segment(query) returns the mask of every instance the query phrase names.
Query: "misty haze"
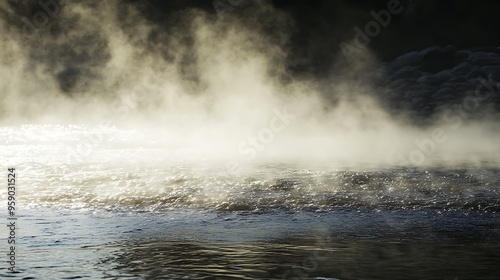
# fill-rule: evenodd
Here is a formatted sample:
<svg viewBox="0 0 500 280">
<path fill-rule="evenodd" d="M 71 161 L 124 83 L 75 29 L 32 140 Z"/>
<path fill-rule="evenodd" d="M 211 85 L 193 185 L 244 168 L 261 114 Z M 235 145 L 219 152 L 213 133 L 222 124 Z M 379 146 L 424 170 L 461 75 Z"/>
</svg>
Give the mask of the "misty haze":
<svg viewBox="0 0 500 280">
<path fill-rule="evenodd" d="M 0 278 L 47 279 L 498 279 L 500 254 L 500 42 L 496 21 L 499 5 L 484 1 L 357 1 L 247 0 L 183 1 L 12 0 L 0 2 L 0 153 L 5 181 L 0 197 L 4 219 Z"/>
</svg>

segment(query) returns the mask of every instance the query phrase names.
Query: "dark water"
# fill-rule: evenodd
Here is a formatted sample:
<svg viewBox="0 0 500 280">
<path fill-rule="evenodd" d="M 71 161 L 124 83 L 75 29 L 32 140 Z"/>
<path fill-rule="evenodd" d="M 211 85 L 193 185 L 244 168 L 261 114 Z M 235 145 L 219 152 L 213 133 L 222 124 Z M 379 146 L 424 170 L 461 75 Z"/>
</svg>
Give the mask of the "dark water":
<svg viewBox="0 0 500 280">
<path fill-rule="evenodd" d="M 450 242 L 420 241 L 412 242 L 364 240 L 355 241 L 335 240 L 326 241 L 320 246 L 314 240 L 304 239 L 288 239 L 252 244 L 240 244 L 232 246 L 221 244 L 212 244 L 189 242 L 170 243 L 159 241 L 142 244 L 129 244 L 137 247 L 133 249 L 124 249 L 124 253 L 112 259 L 121 265 L 120 269 L 128 274 L 153 279 L 178 279 L 183 277 L 201 279 L 497 279 L 499 271 L 498 267 L 499 245 L 475 244 L 465 244 Z"/>
<path fill-rule="evenodd" d="M 91 212 L 71 210 L 43 209 L 26 210 L 19 220 L 18 274 L 11 275 L 2 270 L 2 278 L 15 276 L 20 279 L 286 279 L 498 279 L 500 254 L 500 221 L 498 214 L 478 211 L 390 210 L 339 208 L 331 211 L 289 211 L 285 210 L 249 211 L 174 210 L 162 213 L 142 212 Z"/>
</svg>

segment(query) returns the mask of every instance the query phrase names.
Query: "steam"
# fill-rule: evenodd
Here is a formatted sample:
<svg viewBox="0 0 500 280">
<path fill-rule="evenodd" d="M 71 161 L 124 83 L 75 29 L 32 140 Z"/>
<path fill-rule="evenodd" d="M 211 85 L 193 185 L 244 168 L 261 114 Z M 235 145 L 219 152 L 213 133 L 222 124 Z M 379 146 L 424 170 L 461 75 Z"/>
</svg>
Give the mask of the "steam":
<svg viewBox="0 0 500 280">
<path fill-rule="evenodd" d="M 461 164 L 498 165 L 494 160 L 499 151 L 497 125 L 487 121 L 475 122 L 459 115 L 461 122 L 440 119 L 425 127 L 417 126 L 411 119 L 391 116 L 380 104 L 376 86 L 359 82 L 359 75 L 377 65 L 377 61 L 367 48 L 351 65 L 331 65 L 330 75 L 322 78 L 294 75 L 285 68 L 287 60 L 294 58 L 288 41 L 294 29 L 294 22 L 283 12 L 276 10 L 263 0 L 239 6 L 240 11 L 226 14 L 222 17 L 195 9 L 182 10 L 174 14 L 158 15 L 166 19 L 154 21 L 145 16 L 143 4 L 128 4 L 116 1 L 77 1 L 65 2 L 47 1 L 49 11 L 37 5 L 13 6 L 7 2 L 1 2 L 0 58 L 1 88 L 0 114 L 3 125 L 40 124 L 77 124 L 93 127 L 102 126 L 139 131 L 141 136 L 135 139 L 137 145 L 165 147 L 196 152 L 204 159 L 219 161 L 234 171 L 262 162 L 273 161 L 320 164 L 332 168 L 361 165 L 381 167 L 399 165 Z M 47 19 L 34 17 L 30 9 L 45 13 Z"/>
</svg>

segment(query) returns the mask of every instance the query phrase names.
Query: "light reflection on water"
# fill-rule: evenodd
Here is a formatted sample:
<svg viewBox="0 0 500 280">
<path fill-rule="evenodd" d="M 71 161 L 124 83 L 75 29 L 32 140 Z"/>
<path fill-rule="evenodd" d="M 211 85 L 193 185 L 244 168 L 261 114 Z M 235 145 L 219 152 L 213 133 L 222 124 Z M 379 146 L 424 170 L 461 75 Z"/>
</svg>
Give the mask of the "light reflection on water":
<svg viewBox="0 0 500 280">
<path fill-rule="evenodd" d="M 500 274 L 497 264 L 500 258 L 500 170 L 497 163 L 471 168 L 452 167 L 372 169 L 364 168 L 352 169 L 308 168 L 300 164 L 279 164 L 257 165 L 245 175 L 231 176 L 217 166 L 195 161 L 181 163 L 169 159 L 171 151 L 105 142 L 83 161 L 69 162 L 56 142 L 78 143 L 78 135 L 64 127 L 50 130 L 28 128 L 19 137 L 10 129 L 0 130 L 0 135 L 7 136 L 0 144 L 0 155 L 19 170 L 19 205 L 17 266 L 20 272 L 16 275 L 6 274 L 6 268 L 0 267 L 0 278 L 45 279 L 324 279 L 497 279 Z M 127 139 L 127 133 L 117 133 L 117 139 Z M 5 227 L 0 227 L 0 236 L 7 236 Z M 5 192 L 0 192 L 0 200 L 5 201 Z"/>
<path fill-rule="evenodd" d="M 89 147 L 83 146 L 82 137 L 92 135 L 95 128 L 75 126 L 46 126 L 25 125 L 19 130 L 13 127 L 0 127 L 0 157 L 6 159 L 5 165 L 17 167 L 21 184 L 30 185 L 19 198 L 24 207 L 47 207 L 60 206 L 66 208 L 123 211 L 164 211 L 174 208 L 193 208 L 229 211 L 278 209 L 316 211 L 329 211 L 341 207 L 387 209 L 439 209 L 443 211 L 466 210 L 478 210 L 488 212 L 498 212 L 500 208 L 500 172 L 498 159 L 482 166 L 441 165 L 425 168 L 395 166 L 371 168 L 360 166 L 336 169 L 335 160 L 312 167 L 306 161 L 254 161 L 245 173 L 235 175 L 229 174 L 226 169 L 226 160 L 206 160 L 200 155 L 151 143 L 146 135 L 135 131 L 109 128 L 101 132 L 103 141 Z M 77 150 L 78 156 L 68 153 L 67 146 Z M 6 192 L 0 192 L 0 199 L 5 200 Z"/>
</svg>

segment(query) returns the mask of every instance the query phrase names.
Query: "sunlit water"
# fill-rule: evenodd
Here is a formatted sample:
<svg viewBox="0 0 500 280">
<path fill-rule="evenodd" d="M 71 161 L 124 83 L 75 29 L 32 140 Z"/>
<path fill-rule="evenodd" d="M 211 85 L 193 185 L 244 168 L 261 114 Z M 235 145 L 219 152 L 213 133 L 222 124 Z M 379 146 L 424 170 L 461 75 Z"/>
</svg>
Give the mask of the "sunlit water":
<svg viewBox="0 0 500 280">
<path fill-rule="evenodd" d="M 294 162 L 261 162 L 245 172 L 229 175 L 224 164 L 203 157 L 201 153 L 170 148 L 130 131 L 109 128 L 103 132 L 76 126 L 24 126 L 20 128 L 4 127 L 0 129 L 1 143 L 0 151 L 6 176 L 8 167 L 16 167 L 18 175 L 17 197 L 18 203 L 16 274 L 9 274 L 3 264 L 0 276 L 24 279 L 316 279 L 498 279 L 500 254 L 500 170 L 494 162 L 478 166 L 450 167 L 443 164 L 432 168 L 396 167 L 375 169 L 362 167 L 328 168 Z M 8 249 L 7 238 L 2 238 L 3 252 Z M 82 146 L 92 136 L 92 145 Z M 2 192 L 0 198 L 6 202 L 6 192 Z M 8 212 L 2 202 L 4 217 Z"/>
</svg>

